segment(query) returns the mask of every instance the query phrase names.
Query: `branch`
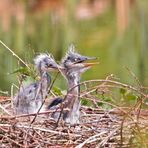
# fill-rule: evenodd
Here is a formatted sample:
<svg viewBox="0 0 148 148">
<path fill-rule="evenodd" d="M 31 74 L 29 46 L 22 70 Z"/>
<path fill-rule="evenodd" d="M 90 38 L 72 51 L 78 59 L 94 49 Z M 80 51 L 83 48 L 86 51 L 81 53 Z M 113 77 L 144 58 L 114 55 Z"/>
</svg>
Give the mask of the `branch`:
<svg viewBox="0 0 148 148">
<path fill-rule="evenodd" d="M 20 61 L 27 67 L 30 69 L 30 68 L 20 57 L 16 54 L 5 44 L 0 40 L 0 42 L 7 50 L 11 52 L 13 56 L 14 56 Z"/>
</svg>

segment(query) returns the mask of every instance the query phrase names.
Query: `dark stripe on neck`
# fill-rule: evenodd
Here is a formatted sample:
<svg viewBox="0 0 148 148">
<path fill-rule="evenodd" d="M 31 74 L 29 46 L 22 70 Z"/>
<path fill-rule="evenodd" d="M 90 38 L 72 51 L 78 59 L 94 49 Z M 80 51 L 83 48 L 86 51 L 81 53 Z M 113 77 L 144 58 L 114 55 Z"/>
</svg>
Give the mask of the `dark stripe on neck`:
<svg viewBox="0 0 148 148">
<path fill-rule="evenodd" d="M 80 101 L 80 87 L 79 83 L 80 85 L 80 80 L 76 83 L 78 83 L 78 98 Z"/>
</svg>

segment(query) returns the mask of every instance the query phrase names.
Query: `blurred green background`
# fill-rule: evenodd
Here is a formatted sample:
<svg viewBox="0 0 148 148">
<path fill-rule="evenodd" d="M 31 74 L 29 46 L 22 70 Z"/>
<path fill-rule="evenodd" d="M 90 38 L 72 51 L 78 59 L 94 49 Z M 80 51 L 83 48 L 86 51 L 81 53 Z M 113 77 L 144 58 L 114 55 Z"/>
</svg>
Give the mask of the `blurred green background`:
<svg viewBox="0 0 148 148">
<path fill-rule="evenodd" d="M 19 56 L 25 61 L 29 63 L 33 63 L 33 58 L 37 53 L 44 52 L 52 53 L 57 61 L 60 61 L 64 55 L 70 43 L 75 43 L 78 52 L 85 55 L 99 57 L 100 61 L 99 65 L 86 72 L 82 77 L 83 80 L 106 78 L 107 75 L 114 74 L 122 82 L 133 84 L 136 83 L 134 79 L 126 68 L 127 67 L 135 74 L 144 85 L 148 85 L 148 57 L 148 14 L 148 0 L 75 0 L 27 0 L 0 0 L 0 40 L 2 41 Z M 10 91 L 12 83 L 17 84 L 17 74 L 9 74 L 18 68 L 18 61 L 4 46 L 0 44 L 0 91 Z M 64 80 L 60 77 L 57 82 L 57 85 L 62 88 L 65 88 L 63 84 Z"/>
</svg>

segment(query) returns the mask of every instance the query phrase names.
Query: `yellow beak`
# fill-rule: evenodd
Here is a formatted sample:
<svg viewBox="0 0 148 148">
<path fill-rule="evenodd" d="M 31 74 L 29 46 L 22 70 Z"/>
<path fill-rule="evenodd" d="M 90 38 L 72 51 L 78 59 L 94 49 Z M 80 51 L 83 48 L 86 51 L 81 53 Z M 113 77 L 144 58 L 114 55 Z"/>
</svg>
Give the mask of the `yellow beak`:
<svg viewBox="0 0 148 148">
<path fill-rule="evenodd" d="M 83 63 L 83 64 L 85 67 L 94 66 L 99 64 L 99 62 L 95 62 L 93 63 Z"/>
</svg>

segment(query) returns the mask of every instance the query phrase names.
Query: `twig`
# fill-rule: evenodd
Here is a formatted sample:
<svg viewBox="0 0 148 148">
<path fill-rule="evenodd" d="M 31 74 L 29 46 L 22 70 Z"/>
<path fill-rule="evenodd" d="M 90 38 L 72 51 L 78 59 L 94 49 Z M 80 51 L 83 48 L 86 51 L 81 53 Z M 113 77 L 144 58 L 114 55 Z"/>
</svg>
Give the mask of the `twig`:
<svg viewBox="0 0 148 148">
<path fill-rule="evenodd" d="M 13 51 L 5 44 L 0 40 L 0 43 L 7 49 L 11 52 L 13 56 L 14 56 L 20 61 L 27 67 L 30 69 L 30 68 L 18 55 L 13 52 L 15 51 Z"/>
<path fill-rule="evenodd" d="M 36 113 L 33 113 L 29 114 L 25 114 L 13 116 L 0 116 L 0 119 L 13 119 L 25 117 L 34 116 L 36 115 Z M 50 111 L 40 112 L 37 114 L 39 115 L 47 114 L 55 112 L 55 110 L 48 110 Z M 60 111 L 59 110 L 59 112 L 60 112 Z"/>
<path fill-rule="evenodd" d="M 50 92 L 51 88 L 52 90 L 53 85 L 55 82 L 59 74 L 59 71 L 50 85 L 47 93 L 42 103 L 35 116 L 31 122 L 30 124 L 32 124 L 35 120 L 38 115 L 46 100 L 47 96 Z"/>
<path fill-rule="evenodd" d="M 141 90 L 142 86 L 137 76 L 127 67 L 125 67 L 133 77 L 136 81 L 140 88 Z"/>
<path fill-rule="evenodd" d="M 3 94 L 8 95 L 8 91 L 4 91 L 0 90 L 0 93 Z"/>
<path fill-rule="evenodd" d="M 44 132 L 46 132 L 59 135 L 67 136 L 71 135 L 69 136 L 80 137 L 83 135 L 78 134 L 64 133 L 65 132 L 56 131 L 48 129 L 40 128 L 31 126 L 30 128 L 30 126 L 20 125 L 14 125 L 13 127 L 22 128 L 30 129 L 34 130 L 38 130 Z M 12 126 L 13 125 L 7 124 L 0 124 L 1 127 L 12 127 Z"/>
<path fill-rule="evenodd" d="M 13 116 L 3 107 L 0 103 L 0 108 L 6 113 L 11 116 Z"/>
<path fill-rule="evenodd" d="M 118 85 L 118 86 L 122 86 L 123 88 L 127 88 L 139 93 L 139 95 L 140 93 L 143 97 L 148 98 L 148 95 L 145 94 L 138 89 L 130 85 L 126 84 L 116 81 L 110 80 L 97 79 L 95 80 L 90 80 L 82 82 L 79 84 L 80 85 L 84 85 L 86 83 L 99 82 L 106 82 Z M 72 88 L 70 89 L 73 89 L 78 86 L 78 85 L 76 85 Z"/>
<path fill-rule="evenodd" d="M 104 134 L 108 133 L 108 131 L 103 131 L 105 132 L 102 132 L 98 134 L 92 136 L 87 139 L 82 143 L 75 147 L 76 148 L 81 148 L 86 144 L 93 140 L 93 141 L 97 141 L 98 140 L 97 136 L 98 137 Z"/>
<path fill-rule="evenodd" d="M 10 99 L 12 97 L 6 96 L 0 96 L 0 99 Z"/>
<path fill-rule="evenodd" d="M 1 136 L 7 139 L 13 143 L 14 143 L 20 147 L 24 148 L 24 146 L 20 144 L 16 141 L 12 139 L 7 136 L 4 135 L 0 133 L 0 137 Z"/>
<path fill-rule="evenodd" d="M 113 133 L 114 135 L 116 131 L 120 129 L 118 128 L 117 128 L 111 132 L 104 140 L 100 142 L 99 147 L 100 147 L 104 146 L 107 142 L 113 135 Z"/>
</svg>

